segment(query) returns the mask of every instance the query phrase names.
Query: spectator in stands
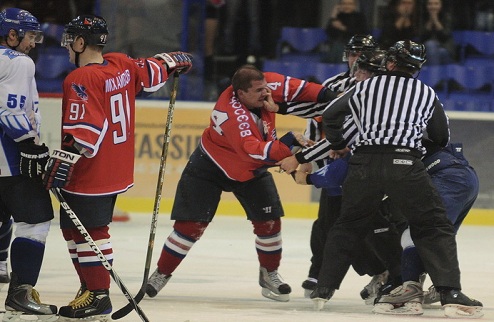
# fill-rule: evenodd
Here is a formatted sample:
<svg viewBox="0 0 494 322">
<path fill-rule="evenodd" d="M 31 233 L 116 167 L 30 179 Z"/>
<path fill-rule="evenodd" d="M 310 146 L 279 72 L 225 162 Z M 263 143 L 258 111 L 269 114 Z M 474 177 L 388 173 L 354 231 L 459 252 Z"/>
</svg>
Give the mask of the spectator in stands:
<svg viewBox="0 0 494 322">
<path fill-rule="evenodd" d="M 420 33 L 420 42 L 425 44 L 427 52 L 427 64 L 445 64 L 450 63 L 454 60 L 456 53 L 456 46 L 452 34 L 452 16 L 444 9 L 442 0 L 427 0 L 426 3 L 425 14 Z"/>
<path fill-rule="evenodd" d="M 382 18 L 383 23 L 382 28 L 382 33 L 379 42 L 382 48 L 388 48 L 398 41 L 403 39 L 418 40 L 418 17 L 416 4 L 416 0 L 391 0 Z"/>
<path fill-rule="evenodd" d="M 358 34 L 369 34 L 369 29 L 367 24 L 365 15 L 358 11 L 358 5 L 357 0 L 339 0 L 337 4 L 333 7 L 326 29 L 329 41 L 329 50 L 328 55 L 324 59 L 325 62 L 336 63 L 341 63 L 341 54 L 344 50 L 345 46 L 353 35 Z"/>
<path fill-rule="evenodd" d="M 228 0 L 226 3 L 226 13 L 224 29 L 224 44 L 223 48 L 225 54 L 238 54 L 238 49 L 236 45 L 243 45 L 238 47 L 247 47 L 240 49 L 246 50 L 248 55 L 257 55 L 260 51 L 260 22 L 259 18 L 260 14 L 259 7 L 259 0 Z M 247 31 L 248 34 L 243 36 L 247 36 L 247 42 L 244 44 L 237 44 L 236 40 L 239 37 L 236 37 L 240 31 Z M 247 19 L 247 23 L 242 25 L 242 30 L 239 30 L 239 19 L 244 17 Z"/>
</svg>

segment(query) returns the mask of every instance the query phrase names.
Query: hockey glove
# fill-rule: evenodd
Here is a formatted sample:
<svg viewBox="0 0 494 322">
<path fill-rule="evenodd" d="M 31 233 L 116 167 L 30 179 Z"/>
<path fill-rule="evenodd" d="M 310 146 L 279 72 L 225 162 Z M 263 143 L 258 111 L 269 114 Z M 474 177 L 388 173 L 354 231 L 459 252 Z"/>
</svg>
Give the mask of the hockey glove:
<svg viewBox="0 0 494 322">
<path fill-rule="evenodd" d="M 185 74 L 191 69 L 192 65 L 192 56 L 190 53 L 182 52 L 172 52 L 168 53 L 163 53 L 157 54 L 153 57 L 163 61 L 163 63 L 167 66 L 167 70 L 169 75 L 176 71 L 181 74 Z"/>
<path fill-rule="evenodd" d="M 47 190 L 54 188 L 62 188 L 67 185 L 70 181 L 75 163 L 77 162 L 80 157 L 80 155 L 63 150 L 55 149 L 49 159 L 47 164 L 45 173 L 43 177 L 43 182 Z"/>
<path fill-rule="evenodd" d="M 25 176 L 32 178 L 36 178 L 40 177 L 43 172 L 49 157 L 49 148 L 45 145 L 38 145 L 34 143 L 34 139 L 30 138 L 22 141 L 18 143 L 18 147 L 20 154 L 20 173 Z"/>
</svg>

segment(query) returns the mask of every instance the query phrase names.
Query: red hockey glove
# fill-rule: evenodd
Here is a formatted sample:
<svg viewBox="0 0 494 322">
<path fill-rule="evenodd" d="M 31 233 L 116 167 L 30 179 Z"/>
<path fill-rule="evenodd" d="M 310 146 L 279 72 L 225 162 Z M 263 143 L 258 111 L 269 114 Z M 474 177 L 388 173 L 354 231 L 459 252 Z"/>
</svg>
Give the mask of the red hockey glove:
<svg viewBox="0 0 494 322">
<path fill-rule="evenodd" d="M 161 60 L 167 65 L 168 74 L 172 74 L 176 71 L 181 74 L 185 74 L 191 69 L 192 65 L 192 56 L 190 53 L 182 52 L 172 52 L 168 53 L 163 53 L 157 54 L 153 57 Z"/>
<path fill-rule="evenodd" d="M 32 178 L 40 177 L 43 172 L 49 157 L 49 148 L 45 145 L 38 145 L 34 143 L 34 139 L 30 138 L 22 141 L 18 143 L 18 147 L 20 154 L 20 173 L 25 176 Z"/>
<path fill-rule="evenodd" d="M 43 178 L 43 182 L 47 190 L 54 188 L 62 188 L 67 185 L 70 181 L 75 163 L 77 162 L 81 155 L 62 150 L 56 149 L 52 151 L 52 155 L 48 161 L 45 172 Z"/>
</svg>

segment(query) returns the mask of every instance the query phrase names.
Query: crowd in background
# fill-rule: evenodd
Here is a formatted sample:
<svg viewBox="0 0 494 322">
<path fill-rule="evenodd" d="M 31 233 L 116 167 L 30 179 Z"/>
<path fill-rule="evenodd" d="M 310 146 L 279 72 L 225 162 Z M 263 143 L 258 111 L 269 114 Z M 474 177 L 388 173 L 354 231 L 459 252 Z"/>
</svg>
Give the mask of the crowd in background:
<svg viewBox="0 0 494 322">
<path fill-rule="evenodd" d="M 205 0 L 206 7 L 203 0 L 144 0 L 139 2 L 132 0 L 48 0 L 41 5 L 37 0 L 2 0 L 2 7 L 12 6 L 29 10 L 43 22 L 64 24 L 79 14 L 92 13 L 106 17 L 110 30 L 110 39 L 107 51 L 122 51 L 133 57 L 140 57 L 161 51 L 187 50 L 196 56 L 195 67 L 189 77 L 197 77 L 206 83 L 211 82 L 216 83 L 229 76 L 240 65 L 246 62 L 255 63 L 261 68 L 263 59 L 276 59 L 276 45 L 283 27 L 317 27 L 326 29 L 328 36 L 324 63 L 341 63 L 342 46 L 356 33 L 372 33 L 383 49 L 400 39 L 409 38 L 426 44 L 428 51 L 428 64 L 441 64 L 457 61 L 458 49 L 450 32 L 456 30 L 475 30 L 494 31 L 494 1 L 486 0 L 364 0 L 305 0 Z M 31 55 L 36 59 L 36 49 Z M 189 10 L 184 16 L 185 5 Z"/>
</svg>

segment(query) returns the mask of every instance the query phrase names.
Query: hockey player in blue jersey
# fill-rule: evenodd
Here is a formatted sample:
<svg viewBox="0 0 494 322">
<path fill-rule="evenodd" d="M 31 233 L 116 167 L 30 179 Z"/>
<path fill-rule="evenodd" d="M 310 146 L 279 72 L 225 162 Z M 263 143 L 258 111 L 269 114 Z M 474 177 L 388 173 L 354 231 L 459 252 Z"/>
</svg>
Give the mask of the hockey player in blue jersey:
<svg viewBox="0 0 494 322">
<path fill-rule="evenodd" d="M 20 315 L 30 315 L 29 320 L 35 318 L 39 321 L 53 321 L 57 319 L 57 306 L 41 303 L 38 292 L 33 288 L 37 283 L 44 255 L 46 239 L 54 214 L 49 193 L 42 184 L 41 175 L 49 156 L 48 148 L 39 142 L 41 116 L 38 109 L 39 98 L 34 77 L 35 73 L 35 65 L 32 59 L 27 55 L 37 44 L 42 42 L 43 36 L 37 19 L 30 12 L 17 8 L 8 8 L 0 11 L 0 194 L 1 222 L 7 222 L 12 217 L 15 223 L 15 237 L 11 245 L 10 254 L 12 275 L 5 304 L 6 311 L 2 321 L 17 321 L 22 319 Z"/>
</svg>

